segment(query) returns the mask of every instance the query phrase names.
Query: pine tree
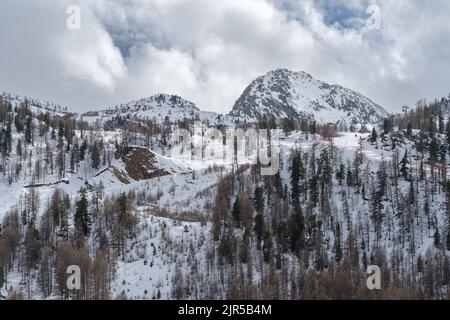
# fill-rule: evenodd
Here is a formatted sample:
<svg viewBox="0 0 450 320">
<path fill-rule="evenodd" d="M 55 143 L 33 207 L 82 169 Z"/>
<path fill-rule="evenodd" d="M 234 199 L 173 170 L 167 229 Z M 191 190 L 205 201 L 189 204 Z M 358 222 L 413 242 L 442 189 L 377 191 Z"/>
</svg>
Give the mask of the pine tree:
<svg viewBox="0 0 450 320">
<path fill-rule="evenodd" d="M 449 117 L 446 125 L 446 131 L 447 143 L 450 147 L 450 119 Z"/>
<path fill-rule="evenodd" d="M 433 137 L 431 141 L 429 149 L 430 157 L 430 161 L 436 162 L 438 161 L 440 148 L 438 143 L 435 137 Z"/>
<path fill-rule="evenodd" d="M 342 162 L 339 169 L 336 173 L 336 178 L 338 181 L 339 185 L 342 185 L 342 181 L 344 180 L 345 176 L 345 166 Z"/>
<path fill-rule="evenodd" d="M 82 230 L 86 237 L 89 233 L 90 223 L 90 219 L 88 209 L 88 201 L 86 195 L 86 191 L 83 187 L 80 191 L 81 196 L 79 200 L 76 204 L 75 221 L 76 226 Z"/>
<path fill-rule="evenodd" d="M 241 210 L 240 205 L 239 196 L 237 196 L 233 205 L 232 212 L 232 214 L 234 221 L 238 227 L 240 226 L 241 214 Z"/>
<path fill-rule="evenodd" d="M 257 213 L 255 217 L 255 220 L 254 229 L 257 239 L 257 243 L 259 249 L 263 236 L 264 232 L 266 227 L 265 226 L 264 216 L 260 213 Z"/>
<path fill-rule="evenodd" d="M 391 132 L 393 128 L 393 121 L 392 123 L 393 118 L 385 118 L 383 122 L 383 132 L 385 135 Z"/>
<path fill-rule="evenodd" d="M 364 182 L 362 185 L 361 191 L 361 195 L 362 199 L 366 201 L 367 200 L 366 195 L 366 186 Z"/>
<path fill-rule="evenodd" d="M 438 117 L 438 127 L 439 127 L 438 129 L 440 134 L 444 134 L 444 128 L 445 130 L 443 115 L 442 117 L 442 113 L 440 110 Z"/>
<path fill-rule="evenodd" d="M 419 273 L 423 273 L 424 269 L 424 265 L 422 255 L 419 255 L 417 259 L 417 272 Z"/>
<path fill-rule="evenodd" d="M 291 180 L 291 195 L 293 206 L 298 205 L 299 201 L 300 192 L 299 188 L 301 187 L 299 186 L 300 180 L 300 156 L 298 151 L 295 151 L 293 157 L 292 163 Z"/>
<path fill-rule="evenodd" d="M 442 145 L 441 143 L 440 150 L 440 161 L 443 165 L 444 164 L 448 161 L 446 160 L 447 158 L 447 152 L 448 148 L 444 142 Z"/>
<path fill-rule="evenodd" d="M 377 186 L 373 193 L 372 204 L 372 218 L 375 224 L 376 231 L 378 240 L 381 235 L 381 229 L 384 216 L 383 211 L 384 207 L 383 204 L 383 200 L 386 192 L 387 180 L 387 176 L 385 164 L 384 160 L 382 160 L 379 169 L 377 173 Z"/>
<path fill-rule="evenodd" d="M 437 225 L 435 230 L 434 237 L 434 244 L 436 248 L 440 248 L 441 241 L 440 238 L 440 234 L 438 226 Z"/>
<path fill-rule="evenodd" d="M 62 144 L 64 140 L 63 141 L 64 137 L 64 126 L 62 121 L 59 122 L 58 131 L 58 143 L 61 144 Z"/>
<path fill-rule="evenodd" d="M 412 135 L 413 130 L 412 126 L 412 123 L 410 122 L 408 122 L 407 127 L 407 134 L 410 138 Z"/>
<path fill-rule="evenodd" d="M 378 134 L 375 127 L 373 127 L 371 137 L 370 139 L 371 143 L 375 143 L 376 142 L 378 138 Z"/>
<path fill-rule="evenodd" d="M 57 141 L 57 159 L 58 175 L 61 180 L 65 175 L 65 171 L 66 155 L 64 148 L 64 127 L 62 121 L 60 121 L 59 124 L 58 134 Z"/>
<path fill-rule="evenodd" d="M 18 139 L 16 148 L 16 152 L 19 157 L 22 157 L 22 140 L 20 139 Z"/>
<path fill-rule="evenodd" d="M 447 250 L 449 250 L 450 252 L 450 231 L 448 232 L 447 233 L 446 242 L 446 246 Z"/>
<path fill-rule="evenodd" d="M 33 142 L 33 120 L 31 116 L 27 116 L 26 120 L 25 135 L 25 140 L 28 144 L 32 144 Z"/>
<path fill-rule="evenodd" d="M 340 262 L 342 258 L 343 254 L 342 250 L 341 235 L 341 230 L 340 223 L 336 223 L 336 227 L 335 244 L 335 258 L 336 262 Z"/>
<path fill-rule="evenodd" d="M 4 135 L 4 147 L 3 145 L 4 154 L 8 155 L 11 151 L 12 140 L 11 127 L 11 123 L 12 122 L 8 121 Z"/>
<path fill-rule="evenodd" d="M 422 160 L 421 160 L 420 164 L 419 173 L 419 178 L 422 182 L 425 178 L 425 175 L 424 164 Z"/>
<path fill-rule="evenodd" d="M 23 121 L 22 117 L 19 116 L 19 114 L 18 112 L 14 118 L 14 124 L 17 131 L 19 133 L 23 132 L 24 128 Z"/>
<path fill-rule="evenodd" d="M 330 184 L 331 182 L 332 173 L 332 169 L 330 160 L 328 150 L 324 149 L 321 152 L 319 159 L 319 163 L 318 170 L 320 175 L 321 173 L 322 182 L 326 184 Z"/>
<path fill-rule="evenodd" d="M 315 206 L 318 204 L 319 198 L 319 177 L 316 175 L 314 175 L 310 180 L 309 187 L 310 195 L 310 199 L 313 205 Z"/>
<path fill-rule="evenodd" d="M 400 172 L 401 176 L 405 179 L 408 179 L 408 172 L 409 172 L 408 168 L 409 162 L 408 157 L 408 153 L 406 149 L 405 152 L 403 159 L 400 163 Z"/>
<path fill-rule="evenodd" d="M 75 173 L 75 170 L 76 154 L 75 150 L 72 150 L 71 154 L 70 152 L 70 171 L 71 173 Z"/>
<path fill-rule="evenodd" d="M 290 248 L 292 252 L 298 253 L 303 248 L 304 244 L 304 237 L 305 223 L 303 215 L 301 208 L 298 205 L 294 210 L 288 222 L 288 226 L 290 243 Z"/>
<path fill-rule="evenodd" d="M 5 281 L 4 271 L 3 266 L 4 265 L 0 264 L 0 288 L 2 288 Z"/>
<path fill-rule="evenodd" d="M 80 148 L 80 154 L 79 152 L 80 161 L 84 161 L 85 159 L 85 155 L 88 147 L 87 144 L 86 140 L 83 139 L 83 141 Z"/>
<path fill-rule="evenodd" d="M 92 166 L 94 169 L 98 169 L 100 165 L 100 151 L 97 140 L 93 145 L 92 148 L 91 152 Z"/>
<path fill-rule="evenodd" d="M 353 176 L 350 166 L 348 166 L 346 176 L 346 182 L 348 187 L 352 187 L 353 185 Z"/>
<path fill-rule="evenodd" d="M 414 205 L 415 201 L 416 193 L 415 195 L 414 183 L 412 179 L 410 180 L 409 195 L 408 193 L 409 203 L 410 205 Z"/>
<path fill-rule="evenodd" d="M 264 209 L 264 197 L 263 188 L 260 187 L 256 187 L 254 193 L 254 197 L 253 202 L 255 209 L 257 213 L 263 213 Z"/>
<path fill-rule="evenodd" d="M 368 260 L 367 253 L 364 249 L 362 259 L 362 263 L 364 267 L 364 269 L 367 269 L 368 264 Z"/>
</svg>

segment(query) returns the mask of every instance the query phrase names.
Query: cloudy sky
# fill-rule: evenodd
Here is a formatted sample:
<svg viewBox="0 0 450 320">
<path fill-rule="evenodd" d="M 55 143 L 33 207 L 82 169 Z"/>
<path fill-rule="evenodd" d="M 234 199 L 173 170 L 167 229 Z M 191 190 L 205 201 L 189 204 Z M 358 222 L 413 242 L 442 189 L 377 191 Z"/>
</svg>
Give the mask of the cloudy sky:
<svg viewBox="0 0 450 320">
<path fill-rule="evenodd" d="M 446 96 L 450 91 L 450 0 L 334 0 L 95 0 L 0 0 L 0 90 L 56 102 L 78 111 L 95 109 L 161 93 L 177 94 L 196 103 L 201 109 L 223 112 L 227 112 L 248 84 L 258 76 L 277 68 L 286 68 L 296 71 L 305 71 L 324 81 L 343 85 L 362 93 L 388 109 L 393 110 L 422 98 L 432 99 Z M 67 13 L 67 8 L 73 5 L 80 7 L 80 29 L 70 30 L 66 21 L 74 17 Z M 377 14 L 369 10 L 374 4 L 380 8 L 381 27 L 376 29 Z"/>
</svg>

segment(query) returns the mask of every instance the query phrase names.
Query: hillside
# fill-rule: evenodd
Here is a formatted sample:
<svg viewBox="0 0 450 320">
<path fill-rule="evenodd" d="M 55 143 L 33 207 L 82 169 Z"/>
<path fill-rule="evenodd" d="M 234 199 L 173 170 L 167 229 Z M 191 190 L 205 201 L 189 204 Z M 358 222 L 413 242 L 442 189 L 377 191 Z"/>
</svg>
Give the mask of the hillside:
<svg viewBox="0 0 450 320">
<path fill-rule="evenodd" d="M 245 90 L 235 104 L 230 114 L 236 117 L 253 121 L 260 120 L 264 117 L 289 118 L 300 120 L 315 120 L 322 124 L 329 123 L 368 124 L 376 122 L 388 116 L 388 112 L 380 106 L 358 93 L 338 85 L 331 85 L 316 79 L 304 72 L 294 72 L 284 69 L 277 69 L 257 78 Z"/>
<path fill-rule="evenodd" d="M 404 115 L 384 119 L 375 126 L 324 135 L 312 125 L 303 130 L 298 126 L 280 133 L 280 140 L 271 142 L 279 147 L 279 169 L 274 176 L 260 175 L 262 165 L 249 156 L 247 147 L 233 147 L 233 157 L 222 157 L 223 140 L 206 136 L 203 128 L 191 132 L 193 140 L 204 143 L 196 157 L 180 140 L 170 138 L 177 128 L 175 123 L 130 123 L 125 127 L 111 123 L 107 128 L 83 121 L 79 115 L 40 108 L 24 100 L 1 97 L 0 102 L 0 221 L 0 297 L 34 299 L 296 299 L 386 299 L 405 298 L 442 299 L 448 297 L 450 282 L 450 235 L 448 207 L 449 187 L 447 172 L 450 161 L 450 123 L 445 115 L 450 105 L 448 98 L 428 104 L 421 103 Z M 366 268 L 370 264 L 379 265 L 383 271 L 383 290 L 374 292 L 365 287 Z M 81 290 L 68 291 L 66 270 L 69 265 L 79 265 L 84 279 Z M 129 112 L 130 116 L 148 112 L 138 102 Z M 198 110 L 192 105 L 179 99 L 176 104 L 184 110 Z M 150 101 L 163 106 L 168 101 Z"/>
<path fill-rule="evenodd" d="M 91 122 L 99 121 L 103 123 L 109 120 L 119 122 L 132 121 L 149 120 L 162 125 L 164 122 L 175 123 L 185 120 L 199 121 L 213 125 L 223 121 L 227 121 L 227 117 L 213 112 L 200 111 L 195 104 L 178 96 L 163 94 L 159 94 L 150 97 L 111 107 L 101 111 L 93 111 L 82 114 L 85 120 Z"/>
</svg>

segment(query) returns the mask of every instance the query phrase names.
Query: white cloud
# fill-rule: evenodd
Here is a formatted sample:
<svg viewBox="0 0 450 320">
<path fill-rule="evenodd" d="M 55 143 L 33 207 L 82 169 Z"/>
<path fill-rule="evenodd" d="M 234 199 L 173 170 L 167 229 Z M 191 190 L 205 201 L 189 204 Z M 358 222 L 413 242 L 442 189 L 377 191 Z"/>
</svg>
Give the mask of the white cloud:
<svg viewBox="0 0 450 320">
<path fill-rule="evenodd" d="M 115 104 L 161 92 L 178 94 L 197 103 L 201 108 L 223 112 L 230 110 L 234 102 L 252 79 L 273 69 L 281 67 L 308 72 L 325 81 L 339 83 L 359 91 L 388 108 L 414 102 L 423 97 L 432 98 L 446 95 L 450 76 L 448 60 L 450 56 L 450 27 L 447 22 L 450 5 L 449 1 L 391 0 L 376 0 L 382 10 L 382 30 L 370 31 L 362 29 L 366 8 L 373 1 L 341 0 L 334 2 L 334 7 L 325 1 L 269 0 L 133 0 L 65 1 L 1 0 L 0 5 L 0 36 L 2 40 L 0 55 L 0 89 L 59 102 L 83 110 Z M 65 27 L 66 7 L 70 4 L 79 4 L 82 10 L 82 28 L 78 31 L 70 31 Z M 350 27 L 328 24 L 327 20 L 337 9 L 341 8 Z"/>
</svg>

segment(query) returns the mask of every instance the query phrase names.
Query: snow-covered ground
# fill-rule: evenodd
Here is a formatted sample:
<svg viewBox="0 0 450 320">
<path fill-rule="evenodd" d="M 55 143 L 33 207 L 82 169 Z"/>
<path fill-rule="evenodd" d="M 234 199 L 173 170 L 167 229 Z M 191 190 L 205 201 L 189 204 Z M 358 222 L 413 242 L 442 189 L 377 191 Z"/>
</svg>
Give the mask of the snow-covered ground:
<svg viewBox="0 0 450 320">
<path fill-rule="evenodd" d="M 140 299 L 171 298 L 173 287 L 179 273 L 186 278 L 192 271 L 194 261 L 201 275 L 207 273 L 204 266 L 205 256 L 215 247 L 211 237 L 211 209 L 220 179 L 237 167 L 233 160 L 211 156 L 206 159 L 192 159 L 180 150 L 178 145 L 169 150 L 164 150 L 157 147 L 152 152 L 155 158 L 154 166 L 169 173 L 148 180 L 136 181 L 130 178 L 128 183 L 118 178 L 116 172 L 127 172 L 123 160 L 111 157 L 108 164 L 102 166 L 97 170 L 90 170 L 87 162 L 81 164 L 76 173 L 67 172 L 63 180 L 57 184 L 52 184 L 61 180 L 54 174 L 33 183 L 46 184 L 37 188 L 41 204 L 40 213 L 45 209 L 45 205 L 57 187 L 74 199 L 78 198 L 78 192 L 87 182 L 91 185 L 103 183 L 105 196 L 118 195 L 123 192 L 133 190 L 137 193 L 145 194 L 149 200 L 136 206 L 136 214 L 139 218 L 139 233 L 136 239 L 127 245 L 127 256 L 117 262 L 116 277 L 111 288 L 112 298 L 124 293 L 130 298 Z M 352 162 L 360 149 L 364 157 L 363 174 L 373 175 L 378 169 L 382 161 L 390 162 L 395 152 L 402 156 L 404 148 L 414 149 L 410 143 L 394 150 L 381 144 L 368 142 L 369 134 L 342 132 L 330 141 L 319 136 L 295 132 L 286 136 L 282 135 L 279 142 L 282 161 L 280 175 L 283 182 L 289 187 L 291 158 L 294 149 L 310 152 L 315 149 L 316 158 L 322 149 L 335 148 L 335 158 L 342 163 Z M 370 223 L 370 203 L 361 201 L 359 196 L 349 193 L 345 186 L 334 185 L 334 196 L 331 200 L 334 217 L 337 221 L 346 221 L 341 204 L 345 197 L 351 213 L 351 220 L 354 225 Z M 26 186 L 32 183 L 30 176 L 22 175 L 19 180 L 9 183 L 4 176 L 1 183 L 0 203 L 0 219 L 30 191 Z M 399 249 L 392 243 L 399 226 L 393 223 L 383 230 L 384 248 L 389 256 L 393 251 Z M 417 239 L 417 254 L 423 254 L 433 246 L 433 235 L 428 232 L 425 237 Z M 206 143 L 210 149 L 221 155 L 223 148 L 221 139 L 205 140 L 198 134 L 193 141 Z M 42 156 L 46 141 L 41 140 L 27 150 L 35 155 L 32 159 L 33 163 Z M 99 131 L 104 141 L 111 149 L 120 132 Z M 15 269 L 8 276 L 9 284 L 15 287 L 23 287 L 21 273 Z M 437 195 L 430 207 L 432 211 L 443 212 L 441 207 L 445 200 Z M 239 164 L 252 163 L 255 159 L 245 157 L 245 150 L 240 150 Z M 35 279 L 30 280 L 35 284 L 30 286 L 33 298 L 41 298 L 36 288 Z M 168 214 L 176 214 L 178 218 L 159 217 L 156 213 L 162 210 Z M 400 186 L 402 193 L 406 194 L 409 186 L 408 182 L 402 182 Z M 334 243 L 334 234 L 326 234 L 324 242 Z M 254 265 L 254 281 L 258 280 L 260 270 Z M 439 224 L 444 224 L 444 215 L 438 215 Z M 14 150 L 12 158 L 11 167 L 17 159 Z M 348 230 L 343 228 L 343 238 L 348 237 Z M 403 254 L 407 256 L 409 248 L 403 247 Z M 296 257 L 289 255 L 285 259 L 295 261 Z M 328 246 L 328 254 L 333 255 L 332 248 Z M 394 212 L 387 219 L 394 220 Z M 55 149 L 55 141 L 48 140 L 52 145 Z M 386 202 L 386 207 L 390 208 L 391 204 Z M 5 295 L 3 287 L 0 294 Z M 421 224 L 414 228 L 422 228 Z M 163 150 L 165 155 L 160 154 Z"/>
</svg>

